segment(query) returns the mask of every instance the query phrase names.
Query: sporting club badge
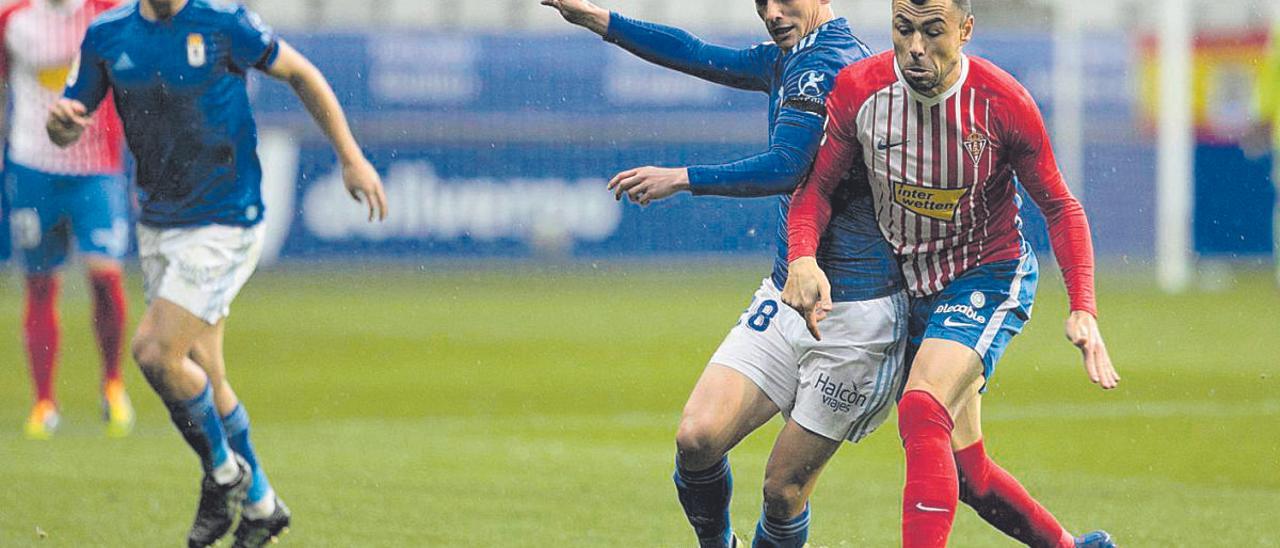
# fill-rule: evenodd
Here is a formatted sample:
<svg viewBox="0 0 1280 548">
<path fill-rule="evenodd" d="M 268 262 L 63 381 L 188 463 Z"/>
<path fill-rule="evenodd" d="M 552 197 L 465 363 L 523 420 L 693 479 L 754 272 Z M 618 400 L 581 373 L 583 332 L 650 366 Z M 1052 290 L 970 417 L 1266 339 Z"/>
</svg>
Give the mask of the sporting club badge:
<svg viewBox="0 0 1280 548">
<path fill-rule="evenodd" d="M 975 131 L 971 133 L 965 139 L 963 144 L 968 152 L 970 157 L 974 164 L 978 164 L 984 153 L 989 143 L 988 137 Z"/>
<path fill-rule="evenodd" d="M 196 68 L 203 66 L 206 62 L 206 49 L 204 40 L 202 35 L 198 33 L 190 33 L 187 38 L 187 56 L 188 62 L 191 67 Z"/>
<path fill-rule="evenodd" d="M 801 95 L 813 98 L 817 98 L 822 96 L 822 90 L 821 85 L 826 79 L 826 75 L 817 71 L 809 71 L 802 75 L 799 86 L 799 91 Z"/>
</svg>

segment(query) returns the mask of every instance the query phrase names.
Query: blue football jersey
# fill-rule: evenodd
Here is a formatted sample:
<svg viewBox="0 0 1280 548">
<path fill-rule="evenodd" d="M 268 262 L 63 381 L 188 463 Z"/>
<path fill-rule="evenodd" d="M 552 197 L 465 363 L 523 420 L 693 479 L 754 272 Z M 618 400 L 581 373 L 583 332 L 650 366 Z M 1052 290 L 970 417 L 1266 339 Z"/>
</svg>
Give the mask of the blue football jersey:
<svg viewBox="0 0 1280 548">
<path fill-rule="evenodd" d="M 92 112 L 111 91 L 137 166 L 137 182 L 142 224 L 158 227 L 177 227 L 219 224 L 250 226 L 262 220 L 261 167 L 256 151 L 257 135 L 247 92 L 247 72 L 253 68 L 264 70 L 274 62 L 280 48 L 274 33 L 253 13 L 240 5 L 222 4 L 212 0 L 191 0 L 168 20 L 152 21 L 143 17 L 137 1 L 103 14 L 90 25 L 84 40 L 78 68 L 73 72 L 64 96 L 84 103 Z"/>
<path fill-rule="evenodd" d="M 769 94 L 769 149 L 758 154 L 725 164 L 692 166 L 687 169 L 692 194 L 738 197 L 779 196 L 777 248 L 771 279 L 781 289 L 788 273 L 786 220 L 792 191 L 808 173 L 822 138 L 826 116 L 826 97 L 834 87 L 837 74 L 847 66 L 870 56 L 870 50 L 856 38 L 843 17 L 827 22 L 801 39 L 789 52 L 770 42 L 741 50 L 707 43 L 679 29 L 636 20 L 612 13 L 606 39 L 647 60 L 729 87 Z M 834 301 L 857 301 L 887 296 L 902 288 L 901 273 L 891 249 L 878 229 L 870 187 L 864 182 L 859 185 L 844 185 L 835 200 L 832 220 L 816 258 L 830 279 Z"/>
</svg>

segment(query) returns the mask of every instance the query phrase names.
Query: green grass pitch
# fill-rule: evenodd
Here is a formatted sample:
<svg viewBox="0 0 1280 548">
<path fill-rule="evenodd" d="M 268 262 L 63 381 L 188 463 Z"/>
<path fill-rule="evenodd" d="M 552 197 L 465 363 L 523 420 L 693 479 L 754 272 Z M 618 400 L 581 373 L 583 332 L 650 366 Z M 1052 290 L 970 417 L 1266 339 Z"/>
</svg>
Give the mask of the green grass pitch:
<svg viewBox="0 0 1280 548">
<path fill-rule="evenodd" d="M 377 271 L 296 269 L 261 272 L 237 300 L 229 325 L 227 352 L 231 377 L 254 419 L 254 436 L 274 484 L 295 512 L 295 528 L 285 543 L 305 546 L 690 546 L 692 538 L 671 487 L 673 436 L 681 406 L 703 364 L 748 302 L 762 272 L 739 265 L 661 269 L 642 265 L 559 268 L 517 266 L 473 272 L 456 268 L 385 267 Z M 1154 292 L 1148 277 L 1105 278 L 1100 287 L 1104 332 L 1124 379 L 1121 389 L 1107 395 L 1087 382 L 1075 351 L 1063 340 L 1064 296 L 1056 273 L 1044 278 L 1034 319 L 1001 363 L 984 407 L 989 450 L 1074 532 L 1106 527 L 1126 546 L 1279 546 L 1280 531 L 1280 295 L 1262 275 L 1246 276 L 1227 292 L 1169 297 Z M 197 463 L 130 361 L 126 373 L 140 418 L 134 437 L 105 440 L 98 417 L 97 370 L 82 282 L 69 277 L 62 312 L 65 335 L 58 384 L 65 424 L 52 442 L 30 442 L 19 435 L 31 398 L 20 338 L 20 284 L 9 274 L 0 289 L 0 546 L 173 546 L 182 544 L 196 501 Z M 825 472 L 814 499 L 813 546 L 894 546 L 897 542 L 903 464 L 892 421 L 863 444 L 845 447 Z M 737 490 L 733 506 L 735 529 L 750 534 L 757 516 L 764 459 L 779 425 L 774 421 L 732 453 Z M 952 539 L 957 547 L 1013 546 L 965 509 L 960 510 Z M 130 280 L 134 323 L 141 310 L 137 276 Z"/>
</svg>

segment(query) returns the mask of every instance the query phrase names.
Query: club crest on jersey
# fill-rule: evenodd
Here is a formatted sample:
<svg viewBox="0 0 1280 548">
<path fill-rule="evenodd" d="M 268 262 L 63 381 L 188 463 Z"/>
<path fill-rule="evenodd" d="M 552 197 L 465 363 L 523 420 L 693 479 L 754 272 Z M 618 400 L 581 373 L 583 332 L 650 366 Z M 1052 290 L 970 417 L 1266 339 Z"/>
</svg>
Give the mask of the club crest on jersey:
<svg viewBox="0 0 1280 548">
<path fill-rule="evenodd" d="M 203 66 L 206 62 L 206 52 L 205 43 L 202 35 L 198 33 L 190 33 L 187 38 L 187 56 L 188 62 L 191 67 L 196 68 Z"/>
<path fill-rule="evenodd" d="M 799 90 L 801 95 L 813 98 L 821 97 L 822 93 L 821 85 L 826 79 L 826 75 L 815 70 L 803 74 L 800 81 Z"/>
<path fill-rule="evenodd" d="M 975 131 L 971 133 L 965 139 L 963 143 L 971 158 L 974 164 L 978 164 L 988 145 L 989 141 L 986 135 L 981 134 Z"/>
<path fill-rule="evenodd" d="M 934 188 L 909 184 L 905 182 L 893 182 L 893 201 L 902 207 L 919 215 L 943 221 L 953 222 L 960 203 L 970 188 L 948 189 Z"/>
</svg>

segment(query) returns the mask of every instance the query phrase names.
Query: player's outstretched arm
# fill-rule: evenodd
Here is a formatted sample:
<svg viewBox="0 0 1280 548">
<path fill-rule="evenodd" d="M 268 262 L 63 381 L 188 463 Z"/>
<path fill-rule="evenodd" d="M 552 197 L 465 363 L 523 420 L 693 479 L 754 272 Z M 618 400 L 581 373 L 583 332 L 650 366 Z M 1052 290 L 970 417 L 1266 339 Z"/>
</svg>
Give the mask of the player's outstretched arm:
<svg viewBox="0 0 1280 548">
<path fill-rule="evenodd" d="M 70 146 L 80 139 L 91 120 L 90 115 L 84 104 L 72 99 L 60 98 L 50 109 L 46 127 L 49 138 L 56 145 L 64 148 Z"/>
<path fill-rule="evenodd" d="M 270 75 L 289 84 L 331 142 L 343 167 L 343 179 L 347 189 L 355 201 L 366 203 L 369 210 L 369 220 L 385 220 L 387 213 L 387 202 L 381 179 L 372 165 L 365 157 L 351 132 L 347 119 L 337 98 L 323 74 L 306 58 L 282 40 L 278 43 L 280 50 L 274 62 L 266 71 Z"/>
<path fill-rule="evenodd" d="M 607 34 L 609 26 L 610 12 L 586 0 L 540 0 L 542 5 L 551 7 L 559 11 L 560 15 L 568 22 L 587 29 L 603 37 Z"/>
<path fill-rule="evenodd" d="M 588 29 L 644 60 L 715 83 L 749 91 L 769 92 L 769 72 L 778 52 L 775 46 L 758 46 L 742 49 L 725 47 L 708 43 L 679 28 L 628 18 L 601 8 L 585 0 L 540 0 L 541 4 L 557 9 L 567 21 Z"/>
<path fill-rule="evenodd" d="M 798 181 L 809 167 L 822 136 L 822 119 L 816 116 L 793 112 L 785 108 L 779 116 L 780 121 L 772 135 L 769 149 L 751 156 L 724 164 L 669 168 L 646 166 L 620 172 L 609 181 L 608 188 L 620 200 L 624 194 L 633 202 L 643 206 L 685 191 L 704 196 L 741 197 L 758 197 L 793 193 Z"/>
<path fill-rule="evenodd" d="M 1012 147 L 1014 170 L 1023 186 L 1044 214 L 1048 225 L 1052 247 L 1061 269 L 1068 293 L 1071 312 L 1066 324 L 1066 337 L 1082 351 L 1085 370 L 1092 382 L 1107 390 L 1115 388 L 1120 379 L 1109 356 L 1098 326 L 1094 278 L 1094 254 L 1088 221 L 1082 206 L 1069 190 L 1058 167 L 1042 117 L 1031 96 L 1020 89 L 1020 97 L 1007 126 L 1014 130 L 1006 140 Z"/>
</svg>

